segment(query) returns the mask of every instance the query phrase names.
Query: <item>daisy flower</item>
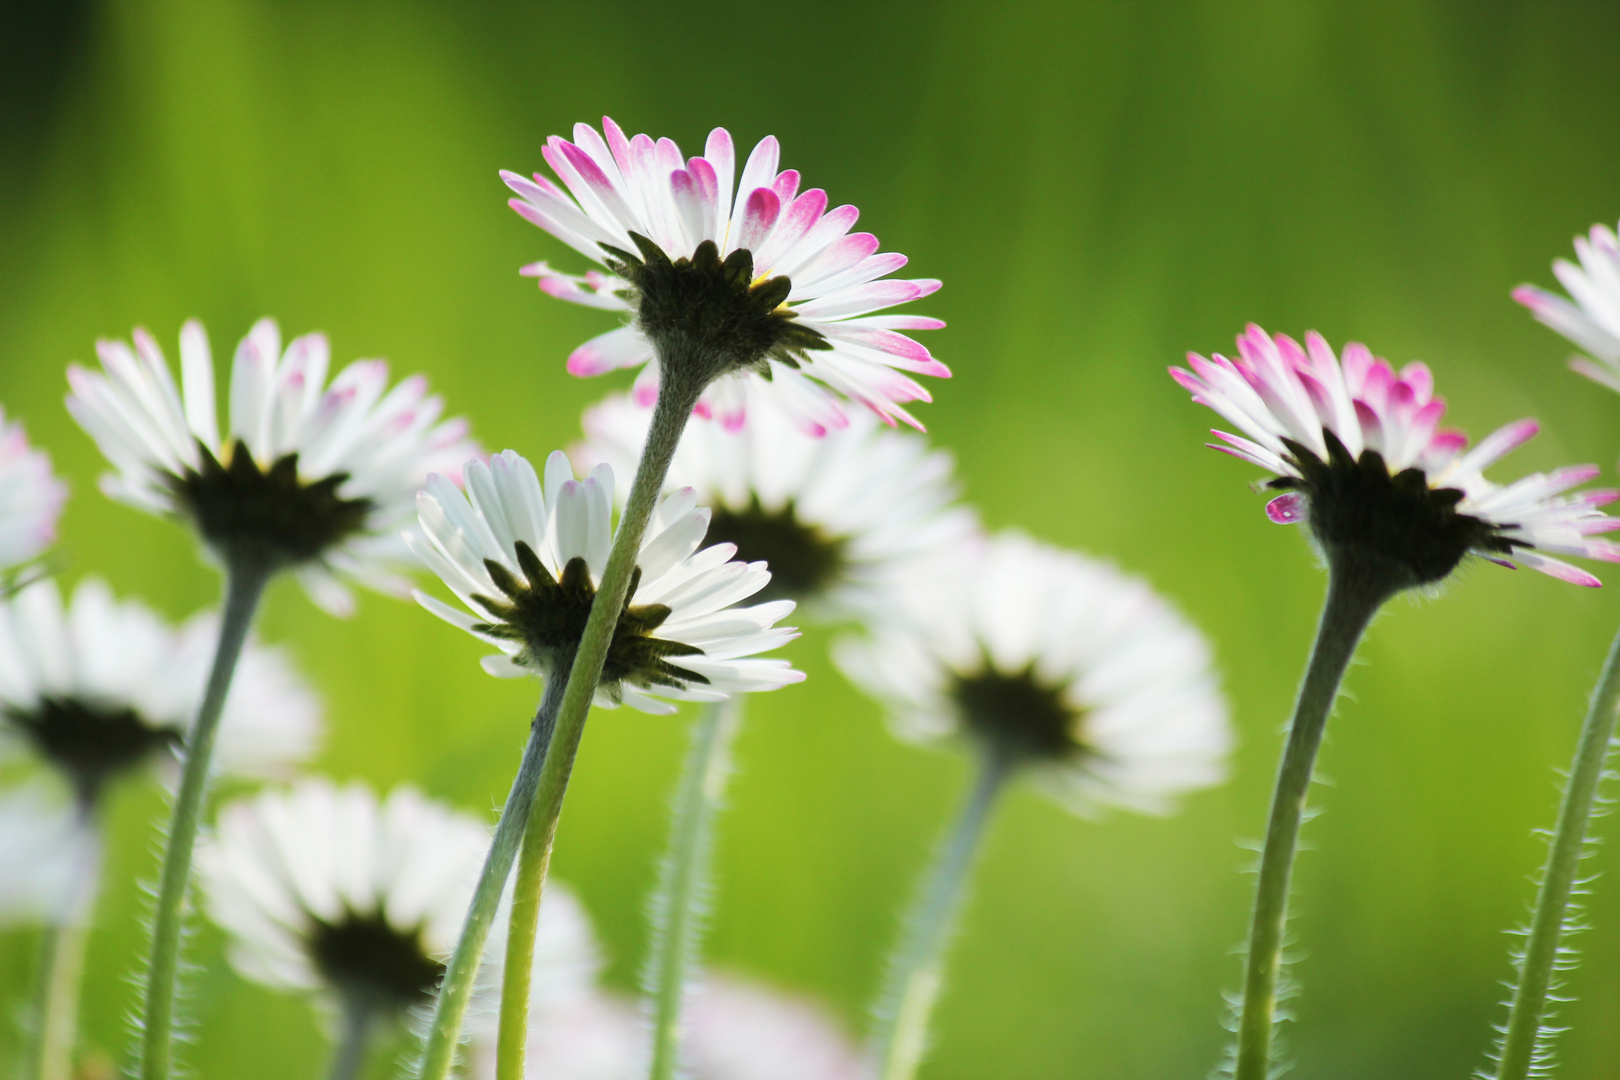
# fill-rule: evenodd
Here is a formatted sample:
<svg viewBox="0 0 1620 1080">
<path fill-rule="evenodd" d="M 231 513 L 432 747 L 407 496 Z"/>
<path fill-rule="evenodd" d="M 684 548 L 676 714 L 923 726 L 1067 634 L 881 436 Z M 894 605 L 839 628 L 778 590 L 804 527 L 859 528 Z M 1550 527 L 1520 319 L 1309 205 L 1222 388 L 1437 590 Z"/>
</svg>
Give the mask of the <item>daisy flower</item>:
<svg viewBox="0 0 1620 1080">
<path fill-rule="evenodd" d="M 643 368 L 644 390 L 669 373 L 708 389 L 700 409 L 740 422 L 745 406 L 744 382 L 760 375 L 784 403 L 819 428 L 841 427 L 846 419 L 838 395 L 866 405 L 892 424 L 896 419 L 921 427 L 902 405 L 931 398 L 910 374 L 949 377 L 949 370 L 903 332 L 943 326 L 929 317 L 877 313 L 937 291 L 938 280 L 888 278 L 908 262 L 904 255 L 880 252 L 876 236 L 850 232 L 859 215 L 852 205 L 832 208 L 823 189 L 800 190 L 800 173 L 779 168 L 779 142 L 768 136 L 753 149 L 736 181 L 734 142 L 723 128 L 710 133 L 703 156 L 686 159 L 672 139 L 630 138 L 606 117 L 601 131 L 577 123 L 573 141 L 553 136 L 542 153 L 562 185 L 536 173 L 532 181 L 509 171 L 500 174 L 517 196 L 509 203 L 519 214 L 610 272 L 560 273 L 543 262 L 522 268 L 551 296 L 623 314 L 628 324 L 581 345 L 567 361 L 571 374 L 593 375 L 620 368 Z"/>
<path fill-rule="evenodd" d="M 1220 782 L 1232 736 L 1207 641 L 1179 612 L 1145 583 L 1101 561 L 1050 546 L 1009 530 L 985 541 L 980 548 L 911 582 L 898 618 L 867 637 L 840 640 L 834 654 L 844 673 L 888 707 L 895 732 L 909 741 L 933 743 L 961 738 L 988 756 L 1027 770 L 1045 790 L 1082 815 L 1109 804 L 1147 812 L 1163 812 L 1176 795 Z"/>
<path fill-rule="evenodd" d="M 454 473 L 476 450 L 463 419 L 440 421 L 443 405 L 418 374 L 390 388 L 384 360 L 357 360 L 327 382 L 330 350 L 324 334 L 304 335 L 283 348 L 276 322 L 266 318 L 255 325 L 236 350 L 229 394 L 229 424 L 222 433 L 217 415 L 213 361 L 206 333 L 195 319 L 180 330 L 183 396 L 155 339 L 138 328 L 132 342 L 98 341 L 103 372 L 70 366 L 68 408 L 116 469 L 101 482 L 106 494 L 146 511 L 187 519 L 226 565 L 240 560 L 267 571 L 292 569 L 316 603 L 337 615 L 351 612 L 354 600 L 340 578 L 402 596 L 410 586 L 398 571 L 410 563 L 398 532 L 410 520 L 415 493 L 430 471 Z"/>
<path fill-rule="evenodd" d="M 668 485 L 690 487 L 712 514 L 704 544 L 733 543 L 742 562 L 764 561 L 770 567 L 771 581 L 759 594 L 760 599 L 790 598 L 831 619 L 869 613 L 880 606 L 887 585 L 908 565 L 966 541 L 977 529 L 973 513 L 957 504 L 952 459 L 948 452 L 931 449 L 921 437 L 887 430 L 869 413 L 852 414 L 849 425 L 820 439 L 796 429 L 765 394 L 749 392 L 752 421 L 745 426 L 703 425 L 690 430 L 674 454 Z M 614 395 L 587 410 L 583 422 L 586 439 L 573 450 L 573 459 L 582 469 L 606 461 L 619 479 L 621 501 L 628 497 L 628 484 L 647 437 L 652 412 L 626 395 Z"/>
<path fill-rule="evenodd" d="M 53 580 L 36 581 L 0 605 L 0 760 L 21 753 L 41 759 L 65 780 L 84 809 L 95 807 L 108 782 L 151 766 L 171 780 L 178 771 L 177 755 L 197 714 L 218 620 L 208 613 L 175 628 L 138 601 L 116 599 L 104 583 L 93 578 L 81 583 L 66 606 Z M 249 644 L 242 657 L 233 690 L 224 708 L 215 762 L 222 772 L 247 777 L 282 776 L 313 751 L 320 729 L 318 700 L 281 650 Z"/>
<path fill-rule="evenodd" d="M 1267 504 L 1268 517 L 1279 523 L 1308 522 L 1331 566 L 1347 560 L 1388 593 L 1443 580 L 1469 552 L 1506 566 L 1523 565 L 1577 585 L 1598 586 L 1598 578 L 1553 556 L 1557 554 L 1620 562 L 1620 545 L 1592 537 L 1620 528 L 1620 522 L 1598 510 L 1618 496 L 1608 490 L 1563 494 L 1598 475 L 1596 466 L 1567 467 L 1500 486 L 1486 479 L 1482 471 L 1538 432 L 1535 420 L 1509 423 L 1470 449 L 1465 434 L 1439 426 L 1446 405 L 1433 394 L 1433 375 L 1418 361 L 1397 370 L 1359 343 L 1347 344 L 1340 359 L 1318 333 L 1307 334 L 1304 347 L 1285 335 L 1270 336 L 1252 323 L 1237 340 L 1238 358 L 1189 354 L 1189 369 L 1171 368 L 1171 375 L 1201 403 L 1217 411 L 1244 433 L 1213 432 L 1226 445 L 1210 445 L 1275 474 L 1264 486 L 1285 492 Z"/>
<path fill-rule="evenodd" d="M 1573 243 L 1581 265 L 1562 259 L 1554 261 L 1553 272 L 1569 293 L 1568 299 L 1527 283 L 1514 290 L 1513 298 L 1528 308 L 1537 319 L 1586 351 L 1594 360 L 1578 356 L 1569 362 L 1572 369 L 1611 389 L 1620 391 L 1620 244 L 1614 231 L 1602 225 L 1593 225 L 1588 238 L 1576 237 Z"/>
<path fill-rule="evenodd" d="M 0 407 L 0 573 L 35 558 L 54 540 L 57 521 L 66 497 L 66 488 L 52 473 L 49 456 L 43 451 L 30 447 L 21 424 L 7 421 L 4 410 Z"/>
<path fill-rule="evenodd" d="M 612 498 L 616 486 L 611 465 L 598 465 L 583 481 L 577 480 L 565 454 L 555 451 L 546 462 L 544 489 L 530 462 L 511 450 L 465 466 L 466 493 L 442 476 L 431 476 L 418 502 L 421 533 L 408 536 L 412 547 L 473 614 L 419 593 L 416 599 L 432 613 L 501 650 L 483 663 L 489 673 L 507 677 L 533 673 L 550 680 L 561 657 L 572 655 L 585 625 L 613 542 Z M 804 679 L 784 661 L 757 657 L 797 636 L 795 629 L 774 626 L 794 609 L 791 600 L 734 607 L 766 586 L 771 576 L 763 563 L 732 562 L 735 547 L 723 543 L 699 550 L 709 525 L 709 512 L 696 506 L 696 492 L 685 488 L 663 498 L 646 533 L 595 696 L 599 706 L 627 704 L 646 712 L 669 713 L 676 707 L 662 699 L 716 701 L 738 692 L 771 690 Z"/>
<path fill-rule="evenodd" d="M 230 963 L 245 977 L 273 989 L 314 993 L 351 1015 L 395 1022 L 427 1008 L 459 931 L 490 839 L 483 822 L 402 786 L 382 799 L 358 782 L 340 786 L 316 777 L 282 791 L 267 791 L 222 807 L 215 834 L 198 846 L 197 860 L 207 912 L 228 935 Z M 540 923 L 533 994 L 538 1007 L 561 1006 L 588 991 L 599 964 L 589 922 L 578 902 L 564 887 L 549 893 Z"/>
<path fill-rule="evenodd" d="M 96 838 L 79 814 L 41 784 L 32 784 L 0 792 L 0 865 L 7 869 L 0 877 L 0 927 L 23 923 L 53 923 L 78 909 L 75 900 L 88 867 L 95 863 Z"/>
</svg>

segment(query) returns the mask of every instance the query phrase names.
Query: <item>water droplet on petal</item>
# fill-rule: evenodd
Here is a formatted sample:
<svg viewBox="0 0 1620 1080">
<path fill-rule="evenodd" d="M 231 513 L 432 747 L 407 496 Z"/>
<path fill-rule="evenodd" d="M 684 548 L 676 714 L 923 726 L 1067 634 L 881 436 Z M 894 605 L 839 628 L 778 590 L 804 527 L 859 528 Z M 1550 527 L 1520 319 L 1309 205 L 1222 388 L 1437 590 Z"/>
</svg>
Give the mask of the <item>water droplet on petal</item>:
<svg viewBox="0 0 1620 1080">
<path fill-rule="evenodd" d="M 1268 503 L 1266 507 L 1266 514 L 1274 523 L 1287 525 L 1303 522 L 1307 516 L 1307 503 L 1304 495 L 1296 492 L 1291 492 L 1279 496 Z"/>
</svg>

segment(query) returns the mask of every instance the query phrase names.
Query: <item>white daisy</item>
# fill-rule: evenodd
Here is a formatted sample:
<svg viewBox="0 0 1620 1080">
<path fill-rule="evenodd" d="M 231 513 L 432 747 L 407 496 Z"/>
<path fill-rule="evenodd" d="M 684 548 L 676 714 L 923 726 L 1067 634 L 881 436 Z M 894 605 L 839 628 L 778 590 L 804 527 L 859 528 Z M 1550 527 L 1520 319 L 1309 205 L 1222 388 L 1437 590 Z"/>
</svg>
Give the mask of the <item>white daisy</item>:
<svg viewBox="0 0 1620 1080">
<path fill-rule="evenodd" d="M 801 997 L 781 994 L 752 982 L 728 977 L 707 976 L 693 991 L 685 1014 L 682 1075 L 692 1080 L 865 1080 L 871 1070 L 842 1029 L 818 1004 Z M 648 1043 L 646 1024 L 635 1006 L 600 992 L 564 1008 L 537 1015 L 531 1024 L 526 1074 L 541 1080 L 640 1080 L 647 1075 Z M 493 1055 L 475 1041 L 473 1075 L 481 1080 L 493 1076 Z"/>
<path fill-rule="evenodd" d="M 509 677 L 531 672 L 550 679 L 559 653 L 571 653 L 581 635 L 613 542 L 613 469 L 604 463 L 579 482 L 563 452 L 554 452 L 547 461 L 544 490 L 531 464 L 511 450 L 465 466 L 466 494 L 442 476 L 432 476 L 418 501 L 422 533 L 408 536 L 412 548 L 474 614 L 467 614 L 421 593 L 416 597 L 426 609 L 502 651 L 483 662 L 489 673 Z M 709 511 L 697 507 L 695 491 L 684 488 L 664 498 L 652 515 L 597 690 L 597 705 L 628 704 L 646 712 L 669 713 L 675 707 L 663 699 L 714 701 L 738 692 L 772 690 L 804 678 L 785 661 L 758 657 L 797 636 L 795 629 L 773 626 L 794 609 L 791 600 L 733 607 L 764 588 L 771 578 L 764 564 L 731 561 L 735 547 L 723 543 L 699 550 L 709 523 Z"/>
<path fill-rule="evenodd" d="M 1173 795 L 1219 783 L 1232 737 L 1207 642 L 1186 618 L 1143 582 L 1104 562 L 1042 544 L 1016 532 L 1003 532 L 963 558 L 934 567 L 907 591 L 898 619 L 869 638 L 841 640 L 834 657 L 853 680 L 888 705 L 896 732 L 909 740 L 929 742 L 960 736 L 994 758 L 1027 769 L 1055 797 L 1082 815 L 1109 803 L 1147 812 L 1165 811 Z"/>
<path fill-rule="evenodd" d="M 0 407 L 0 573 L 38 556 L 54 540 L 57 521 L 66 497 L 66 487 L 53 475 L 48 454 L 30 446 L 20 422 L 8 423 L 4 410 Z"/>
<path fill-rule="evenodd" d="M 1564 259 L 1555 260 L 1552 270 L 1569 294 L 1569 300 L 1533 285 L 1524 285 L 1513 291 L 1513 298 L 1530 309 L 1536 318 L 1588 352 L 1597 362 L 1577 356 L 1569 364 L 1574 370 L 1614 390 L 1620 391 L 1620 243 L 1615 232 L 1602 225 L 1593 225 L 1588 238 L 1576 237 L 1573 243 L 1581 265 L 1577 266 Z"/>
<path fill-rule="evenodd" d="M 779 170 L 779 142 L 768 136 L 752 150 L 734 190 L 735 155 L 731 135 L 718 127 L 708 137 L 704 156 L 685 159 L 673 140 L 626 135 L 607 117 L 601 134 L 587 124 L 576 124 L 573 142 L 553 136 L 542 154 L 567 190 L 539 174 L 531 180 L 503 170 L 502 177 L 518 197 L 509 202 L 518 213 L 612 273 L 563 274 L 540 262 L 522 269 L 553 297 L 635 316 L 634 324 L 603 334 L 575 350 L 567 362 L 571 374 L 592 375 L 619 368 L 644 367 L 644 378 L 658 380 L 657 360 L 705 365 L 706 407 L 740 419 L 751 374 L 765 376 L 784 403 L 823 428 L 841 427 L 846 419 L 834 393 L 864 404 L 885 418 L 917 425 L 902 403 L 931 398 L 907 373 L 949 377 L 948 369 L 902 332 L 942 327 L 938 319 L 873 313 L 936 292 L 938 280 L 887 278 L 906 264 L 905 255 L 878 252 L 878 240 L 870 233 L 850 233 L 859 212 L 848 204 L 830 210 L 822 189 L 801 191 L 796 170 Z M 726 362 L 715 368 L 693 352 L 725 353 Z M 723 336 L 708 331 L 723 324 Z"/>
<path fill-rule="evenodd" d="M 20 923 L 51 923 L 76 910 L 75 896 L 96 858 L 97 838 L 80 813 L 40 784 L 33 784 L 0 792 L 0 885 L 0 927 Z"/>
<path fill-rule="evenodd" d="M 973 513 L 957 504 L 952 457 L 916 436 L 887 430 L 869 413 L 853 414 L 847 427 L 820 438 L 801 432 L 764 394 L 749 392 L 751 419 L 746 426 L 702 425 L 689 429 L 675 453 L 668 485 L 691 487 L 712 514 L 705 543 L 733 542 L 741 560 L 767 562 L 772 576 L 760 598 L 790 598 L 829 618 L 868 614 L 881 607 L 887 584 L 914 562 L 968 541 L 977 528 Z M 624 500 L 647 435 L 652 413 L 627 395 L 615 395 L 587 410 L 583 422 L 586 438 L 572 453 L 581 469 L 602 462 L 612 465 Z"/>
<path fill-rule="evenodd" d="M 1194 396 L 1240 428 L 1247 437 L 1213 431 L 1227 446 L 1211 446 L 1276 474 L 1265 486 L 1286 491 L 1266 507 L 1271 520 L 1285 524 L 1308 522 L 1331 563 L 1350 557 L 1372 567 L 1372 575 L 1395 589 L 1432 583 L 1444 578 L 1470 552 L 1512 569 L 1515 562 L 1577 585 L 1597 586 L 1600 580 L 1551 553 L 1620 562 L 1620 545 L 1590 537 L 1620 528 L 1620 522 L 1597 509 L 1620 496 L 1608 489 L 1562 495 L 1599 474 L 1595 466 L 1568 467 L 1500 486 L 1484 478 L 1482 471 L 1538 432 L 1537 422 L 1523 419 L 1500 429 L 1469 450 L 1463 433 L 1438 427 L 1446 405 L 1433 394 L 1433 377 L 1425 364 L 1413 362 L 1399 371 L 1358 343 L 1347 344 L 1341 360 L 1319 334 L 1307 334 L 1304 348 L 1286 335 L 1270 336 L 1252 323 L 1237 340 L 1239 358 L 1189 356 L 1190 370 L 1171 368 L 1171 375 Z"/>
<path fill-rule="evenodd" d="M 117 601 L 105 584 L 95 578 L 82 582 L 65 608 L 54 580 L 36 582 L 0 605 L 0 757 L 29 749 L 59 772 L 86 806 L 94 803 L 108 781 L 151 764 L 170 776 L 177 772 L 176 754 L 197 713 L 217 633 L 217 616 L 205 613 L 176 629 L 137 600 Z M 312 752 L 320 730 L 319 702 L 281 650 L 249 644 L 243 653 L 222 718 L 214 762 L 221 772 L 248 777 L 280 776 Z"/>
<path fill-rule="evenodd" d="M 358 782 L 339 786 L 317 777 L 283 791 L 267 791 L 222 807 L 214 835 L 198 846 L 197 865 L 209 917 L 228 933 L 230 962 L 244 977 L 276 989 L 322 993 L 328 1002 L 377 1017 L 397 1019 L 428 1005 L 458 935 L 489 844 L 489 829 L 476 818 L 401 786 L 382 800 Z M 599 965 L 588 918 L 566 887 L 549 886 L 539 925 L 532 999 L 538 1014 L 572 1001 L 589 990 Z M 498 980 L 499 949 L 492 951 L 486 982 Z M 481 1013 L 473 1028 L 480 1032 L 494 1016 Z"/>
<path fill-rule="evenodd" d="M 426 379 L 414 375 L 388 390 L 388 367 L 383 360 L 354 361 L 327 384 L 330 349 L 323 334 L 295 338 L 283 353 L 278 325 L 268 318 L 256 323 L 236 351 L 231 382 L 228 427 L 222 434 L 217 417 L 213 358 L 202 326 L 192 319 L 180 331 L 183 398 L 156 341 L 142 329 L 133 332 L 134 347 L 120 341 L 98 341 L 103 373 L 70 366 L 68 408 L 117 470 L 102 480 L 108 495 L 150 512 L 188 518 L 222 559 L 249 559 L 269 569 L 294 569 L 313 600 L 338 615 L 352 611 L 353 599 L 338 578 L 349 578 L 385 592 L 404 594 L 410 586 L 398 571 L 409 563 L 398 532 L 410 519 L 416 491 L 430 471 L 453 474 L 476 450 L 461 419 L 440 422 L 443 401 L 427 394 Z"/>
</svg>

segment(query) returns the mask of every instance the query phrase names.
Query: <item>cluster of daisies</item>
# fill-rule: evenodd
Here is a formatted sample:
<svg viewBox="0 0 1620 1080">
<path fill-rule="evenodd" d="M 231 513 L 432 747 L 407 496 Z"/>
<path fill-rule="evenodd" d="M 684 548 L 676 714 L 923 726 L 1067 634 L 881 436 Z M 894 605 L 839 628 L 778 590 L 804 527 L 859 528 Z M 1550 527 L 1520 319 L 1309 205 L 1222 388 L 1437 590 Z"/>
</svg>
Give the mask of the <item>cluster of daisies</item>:
<svg viewBox="0 0 1620 1080">
<path fill-rule="evenodd" d="M 284 343 L 274 321 L 258 322 L 235 350 L 221 418 L 213 354 L 200 323 L 180 329 L 178 378 L 152 335 L 98 343 L 99 370 L 70 366 L 68 409 L 112 464 L 101 490 L 132 507 L 185 522 L 227 581 L 225 605 L 177 624 L 88 577 L 64 600 L 50 547 L 66 489 L 15 423 L 0 428 L 0 916 L 49 924 L 61 957 L 95 913 L 107 792 L 139 774 L 157 777 L 174 799 L 143 1004 L 142 1077 L 170 1076 L 181 916 L 192 879 L 242 978 L 312 999 L 336 1042 L 333 1076 L 357 1076 L 386 1033 L 417 1032 L 431 1049 L 435 1038 L 461 1044 L 469 1075 L 511 1077 L 502 994 L 504 915 L 479 956 L 471 1012 L 443 1009 L 459 944 L 487 931 L 477 897 L 512 891 L 487 821 L 403 785 L 385 795 L 303 772 L 319 747 L 324 710 L 285 649 L 255 640 L 252 613 L 266 584 L 286 571 L 328 612 L 349 614 L 354 584 L 402 597 L 487 644 L 490 675 L 534 678 L 553 692 L 584 677 L 590 703 L 657 714 L 790 686 L 805 677 L 774 652 L 799 635 L 791 616 L 827 635 L 838 668 L 883 707 L 897 736 L 968 753 L 979 775 L 894 959 L 870 1047 L 862 1052 L 813 1005 L 716 975 L 681 985 L 680 1067 L 699 1080 L 906 1078 L 919 1062 L 946 946 L 984 820 L 1005 781 L 1022 777 L 1080 816 L 1115 808 L 1158 814 L 1223 778 L 1232 737 L 1209 642 L 1172 602 L 1115 563 L 1009 531 L 987 532 L 959 494 L 950 454 L 931 445 L 907 406 L 930 398 L 913 376 L 951 374 L 911 333 L 944 324 L 890 308 L 934 293 L 939 281 L 891 277 L 907 263 L 781 162 L 775 138 L 759 142 L 738 171 L 731 136 L 717 128 L 698 157 L 605 120 L 546 143 L 551 176 L 504 174 L 515 211 L 597 266 L 579 275 L 538 263 L 523 268 L 548 295 L 615 313 L 619 324 L 575 350 L 566 365 L 577 376 L 639 367 L 634 384 L 586 410 L 579 434 L 545 457 L 483 452 L 418 375 L 393 383 L 383 360 L 359 360 L 331 375 L 329 343 L 317 333 Z M 1307 523 L 1332 570 L 1380 596 L 1441 581 L 1469 553 L 1590 586 L 1597 579 L 1557 556 L 1620 561 L 1605 491 L 1577 491 L 1597 470 L 1568 468 L 1498 486 L 1482 472 L 1537 430 L 1523 420 L 1474 445 L 1447 428 L 1428 368 L 1248 328 L 1234 358 L 1193 356 L 1175 379 L 1242 433 L 1216 432 L 1224 450 L 1270 473 L 1272 521 Z M 520 1060 L 527 1076 L 612 1079 L 662 1075 L 644 1011 L 600 985 L 600 956 L 582 902 L 553 885 L 539 910 Z M 1580 370 L 1620 390 L 1620 277 L 1613 234 L 1594 232 L 1581 269 L 1559 268 L 1575 304 L 1529 289 L 1520 299 L 1595 355 Z M 45 1016 L 41 1076 L 72 1058 L 72 1020 Z M 599 675 L 575 671 L 594 625 L 604 627 Z M 235 796 L 213 806 L 209 783 L 226 776 Z M 619 554 L 634 568 L 614 591 Z"/>
</svg>

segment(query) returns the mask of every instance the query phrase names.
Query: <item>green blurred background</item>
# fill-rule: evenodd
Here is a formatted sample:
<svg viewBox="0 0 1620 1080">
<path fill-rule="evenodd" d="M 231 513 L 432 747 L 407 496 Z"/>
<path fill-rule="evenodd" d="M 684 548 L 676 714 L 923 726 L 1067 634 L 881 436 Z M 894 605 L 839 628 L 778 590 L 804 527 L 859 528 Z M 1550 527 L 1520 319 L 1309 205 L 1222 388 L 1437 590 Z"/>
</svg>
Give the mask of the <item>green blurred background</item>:
<svg viewBox="0 0 1620 1080">
<path fill-rule="evenodd" d="M 927 342 L 957 373 L 920 412 L 989 522 L 1114 557 L 1172 595 L 1214 639 L 1241 734 L 1233 781 L 1166 820 L 1076 821 L 1027 791 L 1015 794 L 994 826 L 925 1075 L 940 1080 L 1203 1077 L 1223 1048 L 1221 990 L 1233 987 L 1250 885 L 1242 841 L 1259 834 L 1284 721 L 1324 583 L 1301 534 L 1266 522 L 1247 467 L 1200 448 L 1210 419 L 1164 376 L 1185 350 L 1225 350 L 1243 323 L 1364 340 L 1393 360 L 1427 359 L 1458 422 L 1477 435 L 1527 413 L 1547 427 L 1499 476 L 1620 454 L 1620 400 L 1564 371 L 1567 347 L 1507 299 L 1520 280 L 1544 282 L 1575 231 L 1620 214 L 1615 7 L 1535 2 L 839 5 L 124 2 L 7 6 L 0 42 L 0 399 L 50 451 L 75 488 L 62 535 L 70 579 L 98 572 L 177 617 L 215 601 L 218 584 L 183 531 L 103 500 L 93 483 L 103 464 L 62 408 L 64 363 L 92 358 L 92 339 L 148 325 L 171 351 L 181 320 L 200 315 L 224 354 L 258 315 L 331 334 L 337 358 L 387 355 L 401 372 L 423 369 L 488 446 L 539 455 L 576 437 L 579 410 L 626 379 L 572 380 L 561 360 L 606 317 L 541 297 L 516 267 L 541 256 L 578 270 L 582 261 L 508 211 L 496 169 L 537 170 L 543 137 L 610 113 L 630 130 L 672 135 L 692 154 L 715 124 L 747 144 L 774 132 L 794 166 L 946 289 L 918 309 L 951 323 Z M 1520 920 L 1586 692 L 1620 615 L 1620 571 L 1598 592 L 1480 565 L 1461 572 L 1440 601 L 1396 602 L 1374 629 L 1332 729 L 1297 889 L 1304 995 L 1290 1040 L 1299 1078 L 1464 1076 L 1479 1064 L 1507 970 L 1504 930 Z M 896 744 L 826 660 L 827 633 L 811 631 L 790 652 L 810 681 L 753 702 L 723 837 L 711 954 L 728 967 L 820 996 L 856 1027 L 906 893 L 965 776 L 961 760 Z M 261 628 L 291 646 L 330 704 L 322 771 L 386 786 L 407 780 L 476 812 L 491 809 L 507 787 L 536 691 L 483 676 L 475 643 L 410 606 L 370 597 L 352 622 L 325 618 L 288 583 L 273 594 Z M 687 722 L 614 712 L 589 727 L 554 864 L 593 910 L 619 987 L 633 987 L 645 936 L 641 915 Z M 216 934 L 198 937 L 196 1074 L 234 1080 L 317 1075 L 327 1050 L 307 1005 L 245 984 L 225 968 Z M 156 793 L 128 788 L 114 809 L 117 841 L 84 1003 L 87 1039 L 111 1055 L 123 1052 L 143 880 L 154 875 Z M 1559 1055 L 1569 1077 L 1620 1078 L 1620 880 L 1599 882 Z M 36 939 L 0 934 L 0 1018 L 24 1008 Z M 0 1026 L 0 1063 L 18 1050 L 10 1022 Z M 1611 846 L 1593 868 L 1620 870 Z"/>
</svg>

